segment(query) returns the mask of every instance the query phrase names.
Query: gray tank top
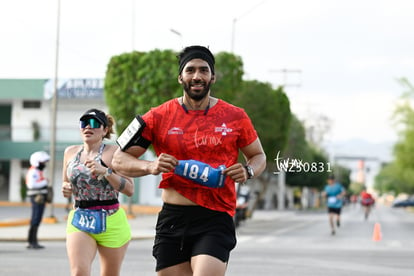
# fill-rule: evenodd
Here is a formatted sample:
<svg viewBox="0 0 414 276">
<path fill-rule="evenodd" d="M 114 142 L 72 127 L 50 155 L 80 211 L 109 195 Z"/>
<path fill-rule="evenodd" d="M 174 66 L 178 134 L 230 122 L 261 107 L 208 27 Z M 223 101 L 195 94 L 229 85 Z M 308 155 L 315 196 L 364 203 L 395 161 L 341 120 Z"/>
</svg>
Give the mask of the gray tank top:
<svg viewBox="0 0 414 276">
<path fill-rule="evenodd" d="M 96 176 L 92 176 L 91 172 L 84 164 L 80 162 L 80 156 L 84 149 L 83 146 L 80 151 L 76 155 L 74 159 L 70 161 L 67 167 L 67 176 L 72 186 L 74 197 L 75 200 L 79 201 L 102 200 L 110 200 L 118 198 L 118 193 L 109 183 L 105 178 L 98 180 Z M 105 144 L 101 144 L 99 151 L 97 155 L 94 160 L 101 162 L 102 153 L 105 146 Z"/>
</svg>

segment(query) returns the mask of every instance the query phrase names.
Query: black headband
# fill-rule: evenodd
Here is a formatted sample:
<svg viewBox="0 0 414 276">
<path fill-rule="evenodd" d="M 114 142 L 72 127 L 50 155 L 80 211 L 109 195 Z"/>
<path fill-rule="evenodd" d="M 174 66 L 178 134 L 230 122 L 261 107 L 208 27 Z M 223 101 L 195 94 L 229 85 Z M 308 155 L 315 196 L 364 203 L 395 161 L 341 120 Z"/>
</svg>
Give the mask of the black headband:
<svg viewBox="0 0 414 276">
<path fill-rule="evenodd" d="M 183 69 L 185 66 L 190 60 L 198 58 L 203 60 L 207 62 L 213 75 L 215 74 L 214 66 L 215 62 L 214 56 L 213 55 L 208 48 L 201 46 L 189 46 L 184 49 L 179 55 L 179 74 L 181 74 Z"/>
</svg>

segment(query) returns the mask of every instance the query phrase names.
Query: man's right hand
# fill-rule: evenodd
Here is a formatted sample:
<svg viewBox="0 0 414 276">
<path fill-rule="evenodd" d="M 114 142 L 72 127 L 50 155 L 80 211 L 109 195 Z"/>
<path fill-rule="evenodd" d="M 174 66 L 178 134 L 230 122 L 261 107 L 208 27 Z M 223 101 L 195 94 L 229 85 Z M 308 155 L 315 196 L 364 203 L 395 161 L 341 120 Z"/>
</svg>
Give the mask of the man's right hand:
<svg viewBox="0 0 414 276">
<path fill-rule="evenodd" d="M 161 173 L 166 173 L 172 171 L 178 164 L 178 160 L 173 156 L 165 153 L 161 153 L 157 158 L 157 159 L 150 163 L 148 169 L 152 175 L 157 175 Z"/>
</svg>

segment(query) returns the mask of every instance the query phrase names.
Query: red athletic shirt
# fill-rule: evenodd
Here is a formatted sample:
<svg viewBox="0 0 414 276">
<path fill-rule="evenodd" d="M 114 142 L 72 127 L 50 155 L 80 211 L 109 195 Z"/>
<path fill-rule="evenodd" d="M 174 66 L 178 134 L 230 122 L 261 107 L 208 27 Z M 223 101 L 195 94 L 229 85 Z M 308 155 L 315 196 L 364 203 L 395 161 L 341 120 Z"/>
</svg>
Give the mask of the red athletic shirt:
<svg viewBox="0 0 414 276">
<path fill-rule="evenodd" d="M 364 191 L 362 191 L 360 195 L 361 197 L 361 204 L 364 205 L 371 205 L 375 203 L 375 199 L 373 198 L 371 194 Z"/>
<path fill-rule="evenodd" d="M 360 193 L 362 199 L 368 199 L 372 198 L 372 195 L 371 194 L 364 191 L 362 191 L 361 194 Z"/>
<path fill-rule="evenodd" d="M 193 159 L 206 163 L 215 168 L 221 165 L 230 166 L 238 162 L 239 148 L 247 146 L 256 140 L 257 134 L 249 118 L 243 109 L 232 105 L 219 99 L 217 104 L 210 108 L 205 116 L 205 110 L 188 110 L 188 114 L 179 103 L 177 99 L 173 99 L 147 112 L 143 117 L 147 125 L 144 130 L 142 136 L 153 144 L 156 154 L 166 153 L 174 156 L 179 160 Z M 203 186 L 170 172 L 163 174 L 159 188 L 173 188 L 185 197 L 199 205 L 210 209 L 225 212 L 232 216 L 235 214 L 236 201 L 235 183 L 230 177 L 226 177 L 225 184 L 223 188 L 211 188 Z"/>
</svg>

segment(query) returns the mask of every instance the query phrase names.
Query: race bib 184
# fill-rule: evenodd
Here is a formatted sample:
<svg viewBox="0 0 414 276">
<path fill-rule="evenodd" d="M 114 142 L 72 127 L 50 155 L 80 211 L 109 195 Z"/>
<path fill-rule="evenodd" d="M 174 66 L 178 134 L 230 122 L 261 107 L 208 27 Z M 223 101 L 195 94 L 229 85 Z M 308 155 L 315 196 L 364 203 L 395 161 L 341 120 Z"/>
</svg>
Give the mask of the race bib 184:
<svg viewBox="0 0 414 276">
<path fill-rule="evenodd" d="M 225 165 L 221 165 L 217 168 L 214 168 L 207 164 L 199 161 L 193 160 L 180 160 L 178 165 L 175 168 L 174 173 L 204 186 L 212 188 L 219 188 L 224 186 L 225 175 L 221 173 L 225 169 Z"/>
</svg>

